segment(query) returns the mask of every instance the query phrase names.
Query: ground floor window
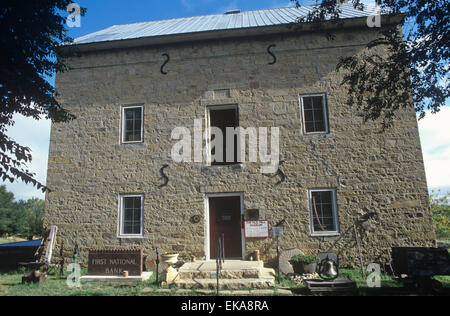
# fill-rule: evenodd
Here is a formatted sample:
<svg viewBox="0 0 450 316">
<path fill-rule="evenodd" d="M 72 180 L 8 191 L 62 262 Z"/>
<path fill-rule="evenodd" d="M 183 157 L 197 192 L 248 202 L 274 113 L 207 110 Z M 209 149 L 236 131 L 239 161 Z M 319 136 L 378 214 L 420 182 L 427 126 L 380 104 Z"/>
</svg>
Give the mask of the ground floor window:
<svg viewBox="0 0 450 316">
<path fill-rule="evenodd" d="M 310 219 L 311 231 L 312 235 L 322 235 L 339 234 L 339 228 L 337 208 L 336 197 L 336 189 L 309 189 Z"/>
<path fill-rule="evenodd" d="M 124 237 L 143 237 L 143 227 L 144 199 L 144 195 L 121 195 L 120 197 L 119 232 L 119 236 Z"/>
</svg>

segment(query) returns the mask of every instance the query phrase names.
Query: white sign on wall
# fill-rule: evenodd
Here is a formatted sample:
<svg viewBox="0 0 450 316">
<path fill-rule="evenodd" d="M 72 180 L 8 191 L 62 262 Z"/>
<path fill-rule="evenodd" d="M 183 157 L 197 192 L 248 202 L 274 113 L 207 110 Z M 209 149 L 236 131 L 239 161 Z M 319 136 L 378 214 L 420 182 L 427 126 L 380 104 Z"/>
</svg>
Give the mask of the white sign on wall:
<svg viewBox="0 0 450 316">
<path fill-rule="evenodd" d="M 259 220 L 257 221 L 245 221 L 244 226 L 245 238 L 268 238 L 269 236 L 269 226 L 268 221 L 264 220 Z"/>
<path fill-rule="evenodd" d="M 283 227 L 272 227 L 272 237 L 279 237 L 283 236 Z"/>
</svg>

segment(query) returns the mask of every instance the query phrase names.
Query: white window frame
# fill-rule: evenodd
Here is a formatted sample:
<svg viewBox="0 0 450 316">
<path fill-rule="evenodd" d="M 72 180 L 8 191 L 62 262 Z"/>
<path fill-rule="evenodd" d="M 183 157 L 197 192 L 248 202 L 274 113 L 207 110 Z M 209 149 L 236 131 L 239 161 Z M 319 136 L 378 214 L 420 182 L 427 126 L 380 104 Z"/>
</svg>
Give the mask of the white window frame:
<svg viewBox="0 0 450 316">
<path fill-rule="evenodd" d="M 336 189 L 330 188 L 322 188 L 318 189 L 308 189 L 308 196 L 310 216 L 310 232 L 311 236 L 338 236 L 340 233 L 340 229 L 338 213 L 337 200 Z M 314 231 L 314 222 L 315 214 L 313 209 L 312 192 L 332 192 L 332 207 L 334 226 L 334 230 L 330 231 Z"/>
<path fill-rule="evenodd" d="M 121 111 L 121 136 L 120 136 L 122 145 L 123 144 L 138 143 L 143 143 L 144 141 L 144 105 L 132 105 L 128 106 L 122 106 Z M 125 125 L 126 127 L 125 121 L 126 117 L 125 116 L 125 110 L 130 109 L 134 109 L 136 108 L 140 108 L 141 110 L 141 139 L 137 141 L 126 141 L 125 138 Z"/>
<path fill-rule="evenodd" d="M 144 234 L 144 194 L 122 194 L 119 196 L 119 200 L 118 229 L 118 237 L 121 238 L 143 238 Z M 126 234 L 123 232 L 124 228 L 124 198 L 128 198 L 126 197 L 140 197 L 141 199 L 141 217 L 140 221 L 141 225 L 141 233 L 139 234 Z"/>
<path fill-rule="evenodd" d="M 320 134 L 325 134 L 329 133 L 328 118 L 328 111 L 326 94 L 324 93 L 320 93 L 318 94 L 310 94 L 300 95 L 301 116 L 302 118 L 302 128 L 303 134 L 307 135 Z M 304 101 L 303 99 L 307 97 L 317 97 L 319 96 L 323 97 L 322 98 L 322 104 L 324 116 L 324 119 L 325 131 L 311 132 L 307 132 L 306 129 L 306 125 L 304 111 Z"/>
<path fill-rule="evenodd" d="M 230 165 L 212 165 L 211 144 L 211 127 L 210 110 L 226 110 L 235 109 L 237 114 L 237 118 L 238 126 L 240 126 L 239 108 L 238 104 L 226 104 L 224 105 L 214 105 L 206 106 L 205 113 L 206 117 L 206 152 L 205 154 L 206 160 L 205 162 L 207 167 L 221 167 L 232 166 Z M 241 164 L 241 162 L 237 162 L 231 165 L 236 165 Z M 226 158 L 224 152 L 224 161 Z M 240 150 L 239 145 L 237 149 Z M 239 138 L 238 140 L 238 146 L 239 144 Z M 225 139 L 225 135 L 224 136 Z"/>
</svg>

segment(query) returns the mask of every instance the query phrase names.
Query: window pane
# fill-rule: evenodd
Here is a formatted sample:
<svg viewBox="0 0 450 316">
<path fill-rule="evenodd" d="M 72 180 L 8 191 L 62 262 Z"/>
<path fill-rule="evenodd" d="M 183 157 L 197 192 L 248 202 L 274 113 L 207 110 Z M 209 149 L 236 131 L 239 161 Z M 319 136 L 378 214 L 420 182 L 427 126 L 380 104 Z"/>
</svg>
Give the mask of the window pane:
<svg viewBox="0 0 450 316">
<path fill-rule="evenodd" d="M 122 203 L 123 207 L 122 211 L 123 213 L 123 221 L 122 225 L 123 229 L 123 234 L 137 235 L 141 233 L 141 228 L 142 224 L 141 219 L 142 211 L 141 207 L 142 197 L 123 197 L 123 201 Z"/>
<path fill-rule="evenodd" d="M 134 136 L 133 133 L 129 132 L 126 132 L 125 139 L 125 141 L 132 141 L 134 140 Z"/>
<path fill-rule="evenodd" d="M 132 221 L 133 219 L 133 211 L 132 213 L 129 209 L 125 209 L 124 212 L 124 220 L 127 221 Z"/>
<path fill-rule="evenodd" d="M 333 218 L 324 218 L 322 221 L 322 225 L 324 226 L 327 231 L 333 231 L 334 229 L 334 223 Z"/>
<path fill-rule="evenodd" d="M 327 203 L 331 205 L 332 201 L 332 192 L 330 191 L 321 191 L 323 192 L 319 192 L 321 197 L 321 203 Z"/>
<path fill-rule="evenodd" d="M 132 234 L 140 234 L 141 232 L 141 227 L 140 223 L 135 223 L 137 222 L 133 223 L 132 230 Z"/>
<path fill-rule="evenodd" d="M 312 98 L 310 97 L 304 97 L 303 100 L 303 105 L 305 110 L 312 110 L 313 108 Z"/>
<path fill-rule="evenodd" d="M 135 132 L 139 132 L 140 133 L 142 122 L 141 118 L 136 118 L 134 122 L 134 128 Z"/>
<path fill-rule="evenodd" d="M 126 109 L 124 110 L 125 114 L 125 119 L 129 120 L 133 120 L 134 116 L 134 114 L 133 110 L 129 109 Z"/>
<path fill-rule="evenodd" d="M 314 232 L 319 232 L 336 231 L 337 227 L 337 223 L 335 222 L 335 218 L 333 208 L 333 191 L 317 191 L 315 192 L 311 192 L 312 218 Z"/>
<path fill-rule="evenodd" d="M 133 216 L 134 221 L 136 221 L 140 222 L 141 214 L 141 210 L 139 209 L 134 209 Z"/>
<path fill-rule="evenodd" d="M 324 112 L 323 101 L 324 96 L 312 96 L 310 97 L 302 97 L 303 109 L 304 124 L 306 133 L 317 132 L 326 132 L 326 113 Z"/>
<path fill-rule="evenodd" d="M 132 234 L 133 229 L 132 228 L 132 224 L 130 222 L 126 222 L 124 225 L 124 228 L 123 233 L 126 234 Z"/>
<path fill-rule="evenodd" d="M 307 110 L 305 109 L 304 113 L 305 121 L 309 122 L 314 120 L 314 112 L 311 110 Z"/>
<path fill-rule="evenodd" d="M 317 121 L 319 122 L 315 122 L 315 131 L 326 131 L 325 126 L 325 122 L 323 121 Z"/>
<path fill-rule="evenodd" d="M 314 96 L 312 97 L 311 97 L 313 105 L 314 103 L 314 108 L 322 108 L 323 104 L 323 96 Z"/>
<path fill-rule="evenodd" d="M 314 127 L 314 123 L 312 122 L 306 122 L 305 125 L 305 130 L 307 133 L 312 132 L 316 131 L 315 130 Z"/>
<path fill-rule="evenodd" d="M 319 108 L 315 108 L 314 113 L 314 120 L 317 121 L 323 121 L 324 116 L 323 114 L 323 110 L 322 106 L 318 109 Z"/>
<path fill-rule="evenodd" d="M 124 109 L 124 118 L 125 116 L 123 130 L 124 136 L 124 141 L 142 141 L 142 108 L 141 107 L 137 108 Z"/>
<path fill-rule="evenodd" d="M 125 122 L 125 131 L 128 132 L 133 130 L 134 128 L 134 121 L 131 119 L 127 119 Z"/>
<path fill-rule="evenodd" d="M 124 197 L 123 200 L 124 200 L 124 204 L 125 210 L 132 208 L 133 208 L 134 202 L 134 198 L 132 197 Z"/>
<path fill-rule="evenodd" d="M 139 121 L 141 120 L 141 116 L 142 110 L 141 108 L 137 108 L 133 109 L 134 111 L 134 118 L 135 120 L 139 120 Z"/>
<path fill-rule="evenodd" d="M 132 132 L 127 133 L 125 138 L 127 142 L 128 141 L 140 141 L 141 139 L 141 137 L 140 132 L 130 131 Z"/>
</svg>

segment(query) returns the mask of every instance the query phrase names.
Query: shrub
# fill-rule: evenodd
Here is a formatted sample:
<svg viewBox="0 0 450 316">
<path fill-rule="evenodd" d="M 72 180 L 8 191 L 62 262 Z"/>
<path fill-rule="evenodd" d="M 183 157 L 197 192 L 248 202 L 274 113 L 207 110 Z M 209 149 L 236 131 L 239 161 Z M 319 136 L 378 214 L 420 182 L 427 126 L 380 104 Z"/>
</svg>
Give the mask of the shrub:
<svg viewBox="0 0 450 316">
<path fill-rule="evenodd" d="M 317 261 L 317 257 L 316 256 L 298 255 L 294 255 L 290 260 L 290 262 L 295 263 L 300 263 L 309 264 Z"/>
<path fill-rule="evenodd" d="M 436 232 L 437 238 L 446 240 L 450 239 L 450 193 L 447 193 L 446 195 L 436 194 L 433 193 L 430 197 L 430 204 L 433 220 L 434 227 Z"/>
</svg>

